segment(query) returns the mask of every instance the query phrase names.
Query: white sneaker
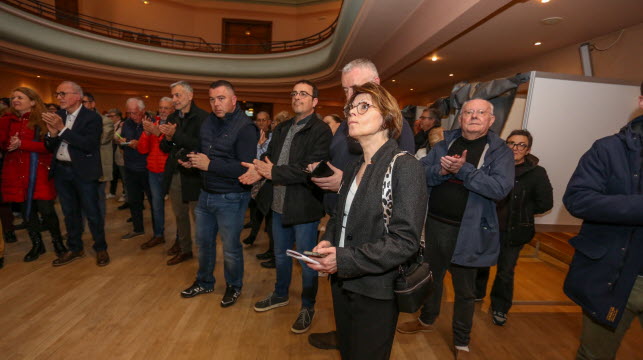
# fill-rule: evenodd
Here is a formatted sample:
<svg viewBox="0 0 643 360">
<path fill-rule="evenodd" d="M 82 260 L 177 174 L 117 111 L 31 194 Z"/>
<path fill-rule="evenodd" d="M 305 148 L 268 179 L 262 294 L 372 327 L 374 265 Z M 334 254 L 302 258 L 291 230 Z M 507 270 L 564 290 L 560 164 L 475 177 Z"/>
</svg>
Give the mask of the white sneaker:
<svg viewBox="0 0 643 360">
<path fill-rule="evenodd" d="M 106 195 L 106 199 L 111 199 L 117 197 L 113 194 L 109 193 Z"/>
<path fill-rule="evenodd" d="M 125 202 L 126 200 L 127 199 L 123 196 L 122 196 L 116 201 L 121 202 Z"/>
</svg>

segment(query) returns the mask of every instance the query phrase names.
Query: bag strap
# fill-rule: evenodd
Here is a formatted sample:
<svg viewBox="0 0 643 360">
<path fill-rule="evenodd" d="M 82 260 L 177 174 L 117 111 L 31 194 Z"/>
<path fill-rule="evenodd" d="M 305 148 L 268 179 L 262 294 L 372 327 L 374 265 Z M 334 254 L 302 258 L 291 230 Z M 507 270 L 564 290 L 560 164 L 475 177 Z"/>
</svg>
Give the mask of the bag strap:
<svg viewBox="0 0 643 360">
<path fill-rule="evenodd" d="M 411 155 L 407 152 L 403 151 L 396 154 L 392 159 L 388 167 L 384 177 L 382 195 L 382 199 L 383 213 L 386 233 L 388 231 L 388 227 L 392 215 L 393 203 L 392 180 L 392 174 L 395 162 L 399 156 L 406 154 Z M 417 260 L 418 263 L 422 263 L 425 245 L 425 227 L 423 222 L 423 224 L 420 241 L 420 247 L 418 251 Z M 400 265 L 400 271 L 403 271 L 402 265 Z M 425 210 L 425 223 L 426 221 L 426 212 Z"/>
</svg>

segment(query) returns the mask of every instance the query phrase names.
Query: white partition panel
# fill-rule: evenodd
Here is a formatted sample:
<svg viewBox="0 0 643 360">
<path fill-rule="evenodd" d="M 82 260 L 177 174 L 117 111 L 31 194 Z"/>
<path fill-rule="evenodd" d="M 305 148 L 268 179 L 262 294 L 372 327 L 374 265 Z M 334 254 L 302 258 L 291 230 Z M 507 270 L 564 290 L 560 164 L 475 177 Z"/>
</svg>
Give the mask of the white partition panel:
<svg viewBox="0 0 643 360">
<path fill-rule="evenodd" d="M 527 97 L 523 126 L 531 132 L 534 138 L 532 153 L 540 158 L 540 163 L 548 172 L 554 191 L 554 206 L 551 212 L 536 218 L 536 224 L 557 225 L 580 225 L 581 221 L 568 213 L 561 201 L 568 182 L 577 165 L 579 158 L 588 150 L 595 140 L 615 133 L 637 114 L 640 83 L 569 75 L 538 72 L 532 72 Z"/>
</svg>

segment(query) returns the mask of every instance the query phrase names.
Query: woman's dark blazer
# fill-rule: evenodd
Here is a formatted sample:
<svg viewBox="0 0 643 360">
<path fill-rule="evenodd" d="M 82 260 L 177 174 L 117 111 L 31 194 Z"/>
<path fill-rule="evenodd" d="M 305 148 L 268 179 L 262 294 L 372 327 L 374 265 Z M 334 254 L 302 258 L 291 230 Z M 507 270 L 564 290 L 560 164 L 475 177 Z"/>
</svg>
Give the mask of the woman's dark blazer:
<svg viewBox="0 0 643 360">
<path fill-rule="evenodd" d="M 363 177 L 353 200 L 347 221 L 344 248 L 337 247 L 337 273 L 333 275 L 342 288 L 374 299 L 389 300 L 394 298 L 393 285 L 399 266 L 417 253 L 427 205 L 427 187 L 423 168 L 413 155 L 404 155 L 397 158 L 392 175 L 393 205 L 392 214 L 387 233 L 385 229 L 382 201 L 383 180 L 388 167 L 394 155 L 401 151 L 396 141 L 390 139 L 378 150 L 365 170 Z M 344 173 L 335 215 L 330 219 L 323 239 L 331 242 L 334 247 L 339 245 L 343 211 L 350 186 L 364 159 L 361 158 L 348 167 Z"/>
</svg>

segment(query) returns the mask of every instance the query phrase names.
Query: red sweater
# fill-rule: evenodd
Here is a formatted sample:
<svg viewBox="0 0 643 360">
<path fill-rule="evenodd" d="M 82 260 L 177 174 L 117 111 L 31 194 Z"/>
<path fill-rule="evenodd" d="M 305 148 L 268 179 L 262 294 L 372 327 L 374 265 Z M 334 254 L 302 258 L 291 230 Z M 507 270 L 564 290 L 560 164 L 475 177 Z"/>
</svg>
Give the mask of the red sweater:
<svg viewBox="0 0 643 360">
<path fill-rule="evenodd" d="M 148 154 L 147 161 L 147 169 L 154 173 L 160 173 L 164 172 L 165 164 L 169 154 L 162 152 L 159 145 L 164 136 L 164 134 L 157 136 L 148 133 L 144 131 L 139 139 L 137 150 L 142 154 Z"/>
</svg>

